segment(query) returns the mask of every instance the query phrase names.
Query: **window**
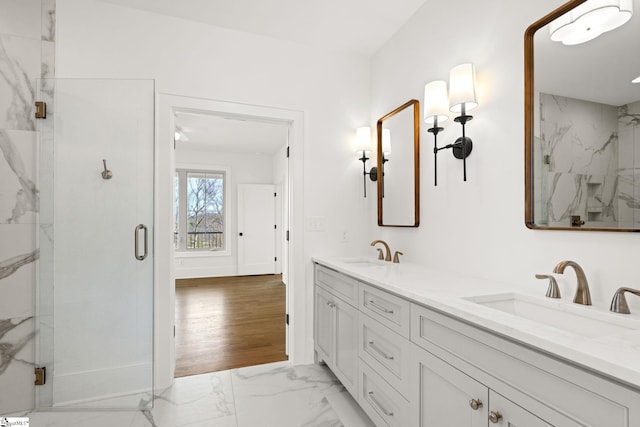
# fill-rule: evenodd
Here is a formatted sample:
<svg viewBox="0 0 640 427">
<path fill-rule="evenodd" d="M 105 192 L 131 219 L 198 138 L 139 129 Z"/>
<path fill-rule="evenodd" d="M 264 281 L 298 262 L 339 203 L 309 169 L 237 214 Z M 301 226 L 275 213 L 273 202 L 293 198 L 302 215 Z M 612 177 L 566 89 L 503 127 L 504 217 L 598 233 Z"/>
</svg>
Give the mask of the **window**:
<svg viewBox="0 0 640 427">
<path fill-rule="evenodd" d="M 225 172 L 182 169 L 177 169 L 175 176 L 174 246 L 177 251 L 220 251 L 225 250 Z"/>
</svg>

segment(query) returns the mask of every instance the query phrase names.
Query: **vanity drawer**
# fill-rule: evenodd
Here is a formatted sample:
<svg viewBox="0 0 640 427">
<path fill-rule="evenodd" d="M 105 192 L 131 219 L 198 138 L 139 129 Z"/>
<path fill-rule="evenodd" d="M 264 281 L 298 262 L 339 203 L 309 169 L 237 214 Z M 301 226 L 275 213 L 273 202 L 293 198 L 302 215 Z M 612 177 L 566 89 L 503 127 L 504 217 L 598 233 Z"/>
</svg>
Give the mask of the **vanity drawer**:
<svg viewBox="0 0 640 427">
<path fill-rule="evenodd" d="M 359 305 L 361 311 L 367 314 L 395 332 L 409 339 L 410 321 L 410 304 L 408 301 L 377 288 L 365 284 L 361 284 L 360 289 Z"/>
<path fill-rule="evenodd" d="M 409 388 L 410 353 L 411 343 L 406 339 L 397 334 L 370 317 L 364 314 L 359 317 L 358 340 L 358 355 L 391 385 L 404 396 L 408 396 Z"/>
<path fill-rule="evenodd" d="M 375 424 L 379 427 L 389 426 L 390 427 L 405 427 L 409 425 L 409 414 L 410 406 L 408 401 L 403 397 L 370 367 L 365 363 L 360 363 L 360 384 L 358 398 L 358 402 Z"/>
<path fill-rule="evenodd" d="M 359 281 L 343 274 L 320 265 L 316 264 L 315 267 L 315 283 L 323 287 L 346 302 L 355 307 L 357 307 L 358 300 L 357 300 Z"/>
</svg>

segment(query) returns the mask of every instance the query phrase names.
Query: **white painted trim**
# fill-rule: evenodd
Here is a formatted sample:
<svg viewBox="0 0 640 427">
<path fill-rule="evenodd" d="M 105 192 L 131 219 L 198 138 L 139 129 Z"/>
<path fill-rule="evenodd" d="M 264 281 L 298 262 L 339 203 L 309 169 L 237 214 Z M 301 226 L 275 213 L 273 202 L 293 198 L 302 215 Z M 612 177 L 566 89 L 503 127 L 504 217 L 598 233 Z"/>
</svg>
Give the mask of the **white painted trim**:
<svg viewBox="0 0 640 427">
<path fill-rule="evenodd" d="M 307 300 L 312 297 L 305 285 L 303 187 L 304 183 L 303 160 L 304 113 L 300 111 L 187 97 L 168 94 L 158 94 L 156 149 L 156 176 L 155 221 L 157 233 L 155 249 L 154 346 L 155 365 L 154 369 L 155 389 L 162 389 L 172 384 L 175 365 L 175 346 L 173 334 L 175 295 L 174 280 L 175 276 L 173 240 L 170 231 L 172 216 L 174 154 L 173 145 L 173 110 L 205 111 L 216 114 L 237 116 L 284 123 L 288 125 L 290 130 L 289 136 L 290 155 L 288 183 L 290 191 L 289 216 L 290 239 L 289 244 L 289 272 L 290 342 L 289 355 L 292 365 L 310 363 L 313 359 L 313 339 L 306 334 L 312 320 L 307 311 Z"/>
</svg>

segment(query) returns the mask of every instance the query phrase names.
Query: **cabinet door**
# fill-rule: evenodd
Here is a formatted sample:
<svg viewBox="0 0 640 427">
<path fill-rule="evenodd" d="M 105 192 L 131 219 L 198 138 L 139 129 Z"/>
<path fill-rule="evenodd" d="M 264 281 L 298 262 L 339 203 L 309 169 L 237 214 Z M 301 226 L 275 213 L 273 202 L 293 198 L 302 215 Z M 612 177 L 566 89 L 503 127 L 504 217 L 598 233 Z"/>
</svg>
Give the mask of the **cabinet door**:
<svg viewBox="0 0 640 427">
<path fill-rule="evenodd" d="M 431 354 L 413 345 L 412 358 L 412 389 L 414 398 L 411 403 L 412 424 L 422 427 L 469 427 L 488 426 L 488 413 L 489 391 L 487 387 Z"/>
<path fill-rule="evenodd" d="M 358 322 L 358 310 L 339 299 L 335 299 L 335 345 L 334 372 L 343 384 L 352 395 L 357 395 L 358 361 L 357 347 L 358 339 L 357 334 Z"/>
<path fill-rule="evenodd" d="M 490 389 L 489 403 L 490 401 L 489 418 L 489 426 L 495 425 L 509 427 L 549 427 L 553 425 L 546 422 Z"/>
<path fill-rule="evenodd" d="M 331 367 L 333 365 L 334 343 L 335 318 L 333 306 L 334 306 L 333 297 L 327 292 L 317 286 L 315 287 L 314 334 L 315 348 L 318 354 L 318 358 L 321 359 Z"/>
</svg>

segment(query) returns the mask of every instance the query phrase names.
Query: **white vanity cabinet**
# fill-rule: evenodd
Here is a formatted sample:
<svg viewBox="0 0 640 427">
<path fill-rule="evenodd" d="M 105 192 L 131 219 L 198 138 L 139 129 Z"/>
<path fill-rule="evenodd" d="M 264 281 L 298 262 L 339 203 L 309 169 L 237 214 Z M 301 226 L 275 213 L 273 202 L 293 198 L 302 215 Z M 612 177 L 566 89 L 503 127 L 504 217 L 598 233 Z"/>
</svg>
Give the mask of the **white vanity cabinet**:
<svg viewBox="0 0 640 427">
<path fill-rule="evenodd" d="M 481 414 L 491 421 L 486 424 L 465 423 L 451 424 L 460 426 L 493 425 L 491 413 L 503 415 L 494 425 L 517 426 L 551 426 L 640 427 L 640 396 L 638 392 L 526 346 L 508 340 L 488 331 L 419 305 L 412 304 L 411 340 L 421 348 L 414 347 L 413 360 L 415 378 L 411 396 L 417 396 L 413 404 L 416 426 L 448 425 L 431 423 L 427 410 L 438 412 L 445 401 L 462 412 L 466 402 L 469 419 L 476 419 L 469 402 L 481 395 L 489 398 L 478 411 L 489 411 Z M 449 397 L 443 399 L 442 389 L 448 390 Z M 477 382 L 482 387 L 477 389 L 473 382 Z"/>
<path fill-rule="evenodd" d="M 319 359 L 323 360 L 352 395 L 356 395 L 358 383 L 358 354 L 357 345 L 358 323 L 358 311 L 355 307 L 357 293 L 357 281 L 342 275 L 335 280 L 331 280 L 337 273 L 320 266 L 316 266 L 316 283 L 314 295 L 314 326 L 315 348 Z M 349 296 L 353 287 L 353 296 L 349 302 L 335 295 Z M 324 285 L 330 281 L 330 286 Z"/>
<path fill-rule="evenodd" d="M 319 359 L 324 360 L 378 427 L 489 427 L 493 426 L 532 427 L 544 426 L 567 427 L 640 427 L 640 393 L 637 388 L 607 378 L 579 365 L 539 350 L 532 344 L 513 340 L 465 319 L 463 315 L 452 316 L 445 310 L 441 311 L 339 272 L 316 263 L 315 270 L 315 348 Z"/>
</svg>

